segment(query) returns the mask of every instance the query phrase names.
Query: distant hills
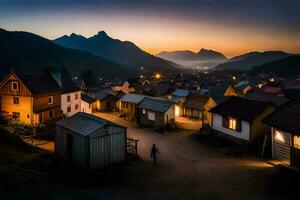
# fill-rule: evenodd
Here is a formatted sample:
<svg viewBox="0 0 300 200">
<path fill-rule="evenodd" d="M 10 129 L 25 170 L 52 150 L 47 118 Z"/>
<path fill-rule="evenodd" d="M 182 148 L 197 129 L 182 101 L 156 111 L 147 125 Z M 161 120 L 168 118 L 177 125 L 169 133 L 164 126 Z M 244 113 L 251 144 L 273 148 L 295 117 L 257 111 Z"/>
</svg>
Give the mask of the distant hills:
<svg viewBox="0 0 300 200">
<path fill-rule="evenodd" d="M 251 71 L 252 74 L 265 73 L 271 74 L 282 77 L 288 78 L 299 77 L 300 75 L 300 55 L 293 55 L 295 56 L 290 56 L 283 59 L 278 60 L 267 63 L 257 67 L 254 67 Z"/>
<path fill-rule="evenodd" d="M 198 67 L 202 68 L 203 67 L 209 67 L 209 68 L 213 67 L 218 64 L 225 62 L 227 59 L 224 55 L 218 52 L 212 50 L 208 50 L 203 48 L 196 53 L 188 50 L 180 51 L 174 51 L 170 52 L 164 51 L 156 55 L 157 56 L 164 59 L 177 63 L 181 65 L 189 68 Z"/>
<path fill-rule="evenodd" d="M 215 70 L 219 71 L 224 70 L 247 71 L 251 70 L 254 67 L 263 65 L 263 64 L 277 60 L 283 59 L 287 57 L 293 55 L 288 53 L 280 51 L 268 51 L 264 52 L 252 52 L 237 56 L 230 59 L 224 63 L 219 64 L 215 68 Z"/>
<path fill-rule="evenodd" d="M 104 31 L 100 31 L 95 35 L 91 37 L 87 38 L 83 36 L 72 33 L 70 36 L 65 35 L 57 39 L 53 40 L 53 42 L 63 47 L 64 47 L 86 51 L 105 58 L 112 61 L 120 64 L 125 65 L 131 68 L 139 69 L 142 67 L 146 70 L 151 70 L 149 71 L 158 70 L 167 70 L 176 71 L 176 68 L 180 68 L 180 66 L 176 64 L 166 60 L 154 56 L 142 50 L 137 46 L 133 43 L 128 41 L 121 41 L 117 39 L 114 39 L 107 35 Z"/>
<path fill-rule="evenodd" d="M 55 44 L 49 40 L 34 34 L 26 32 L 11 32 L 1 29 L 0 30 L 0 74 L 3 75 L 10 71 L 11 68 L 17 71 L 26 72 L 34 72 L 41 71 L 45 68 L 53 68 L 60 71 L 67 71 L 73 74 L 79 74 L 83 71 L 87 70 L 91 70 L 94 75 L 106 77 L 114 77 L 121 76 L 119 77 L 129 76 L 136 73 L 134 70 L 130 70 L 123 66 L 106 59 L 87 52 L 65 48 Z"/>
</svg>

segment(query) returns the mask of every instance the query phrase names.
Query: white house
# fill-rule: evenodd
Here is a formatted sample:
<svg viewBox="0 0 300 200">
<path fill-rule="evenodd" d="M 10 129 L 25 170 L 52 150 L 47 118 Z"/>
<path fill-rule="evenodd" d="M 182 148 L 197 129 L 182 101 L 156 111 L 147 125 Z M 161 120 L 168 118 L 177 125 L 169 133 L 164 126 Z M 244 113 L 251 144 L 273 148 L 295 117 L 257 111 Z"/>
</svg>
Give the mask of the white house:
<svg viewBox="0 0 300 200">
<path fill-rule="evenodd" d="M 272 127 L 271 135 L 272 143 L 272 157 L 277 160 L 285 164 L 300 168 L 300 108 L 300 99 L 296 100 L 293 100 L 288 103 L 283 105 L 277 110 L 262 121 Z"/>
<path fill-rule="evenodd" d="M 261 120 L 269 114 L 274 111 L 274 107 L 267 103 L 249 100 L 237 97 L 231 97 L 231 98 L 221 103 L 209 111 L 212 113 L 212 123 L 211 125 L 214 133 L 218 135 L 226 137 L 240 142 L 253 143 L 257 139 L 269 133 L 270 129 L 269 127 L 264 125 Z"/>
<path fill-rule="evenodd" d="M 81 92 L 82 92 L 75 84 L 71 78 L 66 75 L 57 73 L 52 73 L 53 78 L 55 79 L 60 86 L 62 91 L 61 96 L 61 109 L 62 113 L 68 117 L 73 115 L 81 111 Z"/>
</svg>

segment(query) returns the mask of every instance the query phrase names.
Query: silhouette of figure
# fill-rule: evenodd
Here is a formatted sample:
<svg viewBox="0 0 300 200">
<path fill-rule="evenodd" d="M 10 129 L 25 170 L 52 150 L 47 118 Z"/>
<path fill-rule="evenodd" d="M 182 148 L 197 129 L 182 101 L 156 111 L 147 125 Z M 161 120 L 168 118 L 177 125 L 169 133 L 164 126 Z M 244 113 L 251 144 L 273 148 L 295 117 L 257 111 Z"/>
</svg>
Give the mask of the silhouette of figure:
<svg viewBox="0 0 300 200">
<path fill-rule="evenodd" d="M 150 158 L 152 158 L 154 163 L 155 165 L 157 160 L 157 155 L 159 152 L 158 148 L 155 146 L 155 145 L 154 143 L 151 149 L 151 153 Z"/>
</svg>

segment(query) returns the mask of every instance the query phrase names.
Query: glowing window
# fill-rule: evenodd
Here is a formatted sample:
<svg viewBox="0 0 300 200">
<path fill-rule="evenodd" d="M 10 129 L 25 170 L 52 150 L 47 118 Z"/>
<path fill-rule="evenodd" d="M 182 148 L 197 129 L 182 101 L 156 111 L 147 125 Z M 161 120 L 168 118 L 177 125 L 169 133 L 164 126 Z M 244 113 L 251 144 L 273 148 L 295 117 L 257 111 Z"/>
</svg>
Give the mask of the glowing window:
<svg viewBox="0 0 300 200">
<path fill-rule="evenodd" d="M 237 120 L 233 118 L 229 118 L 228 121 L 229 119 L 228 124 L 228 128 L 235 130 L 237 129 Z"/>
<path fill-rule="evenodd" d="M 284 133 L 280 131 L 276 130 L 275 129 L 275 134 L 274 139 L 279 142 L 284 143 L 285 143 L 285 140 Z"/>
<path fill-rule="evenodd" d="M 294 136 L 294 148 L 300 149 L 300 136 Z"/>
</svg>

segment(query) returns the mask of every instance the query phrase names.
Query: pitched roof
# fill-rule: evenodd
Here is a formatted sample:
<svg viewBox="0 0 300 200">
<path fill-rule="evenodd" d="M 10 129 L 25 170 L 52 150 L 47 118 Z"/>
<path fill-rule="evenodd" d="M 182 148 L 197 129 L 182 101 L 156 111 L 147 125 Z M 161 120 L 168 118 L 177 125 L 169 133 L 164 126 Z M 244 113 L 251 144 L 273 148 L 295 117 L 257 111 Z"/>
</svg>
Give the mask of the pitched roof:
<svg viewBox="0 0 300 200">
<path fill-rule="evenodd" d="M 189 96 L 187 95 L 191 92 L 189 90 L 185 89 L 176 89 L 173 93 L 172 91 L 172 95 L 175 96 L 184 97 Z"/>
<path fill-rule="evenodd" d="M 64 74 L 62 74 L 61 79 L 61 83 L 62 93 L 68 93 L 80 91 L 81 89 L 76 86 L 72 79 L 68 76 Z"/>
<path fill-rule="evenodd" d="M 222 115 L 223 116 L 233 117 L 242 120 L 246 121 L 251 122 L 266 109 L 269 105 L 268 103 L 261 102 L 249 100 L 238 97 L 230 97 L 229 99 L 219 104 L 215 107 L 210 110 L 210 112 Z"/>
<path fill-rule="evenodd" d="M 173 104 L 172 102 L 164 100 L 157 99 L 146 97 L 140 103 L 138 107 L 144 109 L 151 110 L 157 112 L 164 112 L 168 111 Z"/>
<path fill-rule="evenodd" d="M 125 94 L 121 99 L 121 101 L 126 102 L 137 104 L 141 102 L 146 96 L 132 93 L 127 93 L 129 94 Z"/>
<path fill-rule="evenodd" d="M 82 100 L 90 104 L 96 101 L 97 100 L 87 95 L 83 94 L 81 94 L 81 100 Z"/>
<path fill-rule="evenodd" d="M 200 95 L 200 94 L 195 92 L 191 92 L 186 98 L 186 99 L 183 105 L 186 107 L 191 108 L 198 109 L 202 109 L 204 105 L 205 105 L 209 98 L 209 96 L 207 95 Z"/>
<path fill-rule="evenodd" d="M 263 122 L 273 127 L 286 132 L 295 134 L 300 135 L 300 99 L 296 99 L 298 100 L 293 100 L 285 104 L 277 110 L 268 116 L 264 119 L 263 118 Z"/>
<path fill-rule="evenodd" d="M 113 94 L 111 90 L 112 89 L 108 89 L 106 88 L 104 89 L 98 90 L 98 91 L 94 93 L 94 98 L 97 99 L 102 100 L 106 98 L 106 97 L 110 95 L 116 98 L 117 99 L 119 98 Z"/>
<path fill-rule="evenodd" d="M 92 133 L 98 129 L 108 125 L 123 127 L 119 125 L 109 121 L 95 116 L 87 113 L 79 112 L 74 115 L 70 117 L 60 120 L 55 124 L 63 127 L 83 136 L 87 136 Z"/>
<path fill-rule="evenodd" d="M 251 91 L 253 92 L 249 92 L 243 97 L 250 100 L 260 101 L 261 102 L 271 103 L 276 106 L 278 107 L 284 104 L 290 100 L 283 96 L 279 96 L 275 94 L 263 92 L 261 91 Z"/>
<path fill-rule="evenodd" d="M 61 92 L 61 88 L 49 73 L 33 73 L 29 74 L 25 74 L 17 75 L 28 89 L 34 94 L 41 94 L 57 92 Z"/>
</svg>

